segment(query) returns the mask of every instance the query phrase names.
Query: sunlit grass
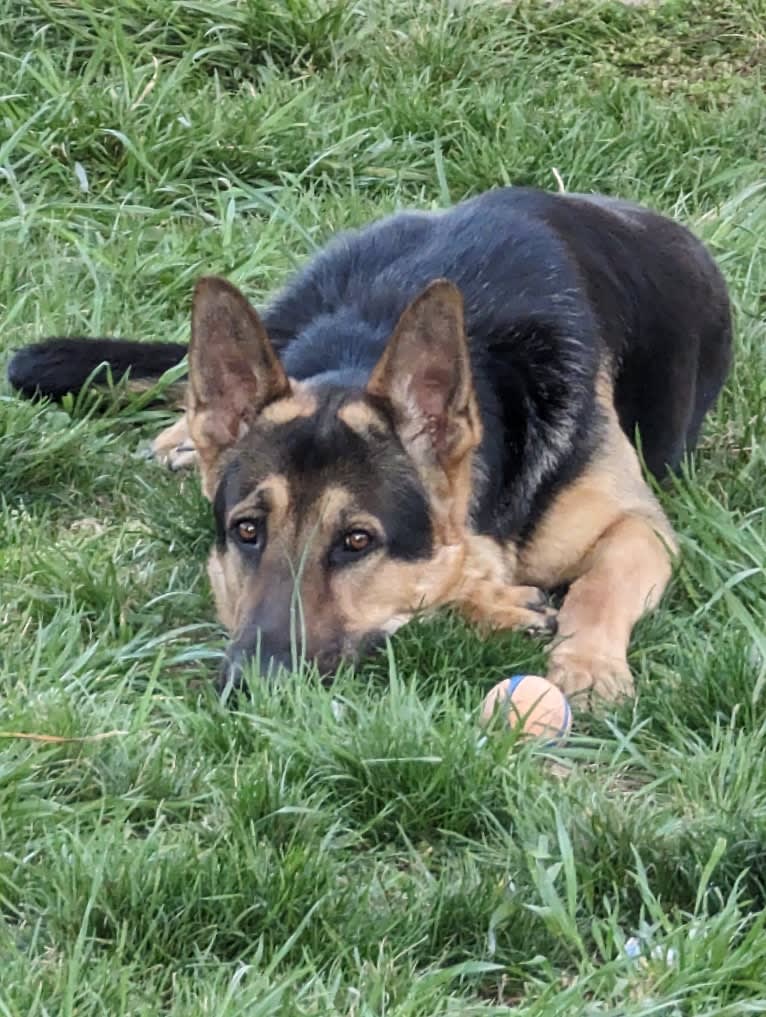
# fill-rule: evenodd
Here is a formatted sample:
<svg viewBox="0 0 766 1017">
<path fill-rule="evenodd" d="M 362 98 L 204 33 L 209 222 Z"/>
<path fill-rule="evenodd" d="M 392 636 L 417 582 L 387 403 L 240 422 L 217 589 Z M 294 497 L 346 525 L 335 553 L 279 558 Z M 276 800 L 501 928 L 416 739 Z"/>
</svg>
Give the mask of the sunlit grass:
<svg viewBox="0 0 766 1017">
<path fill-rule="evenodd" d="M 731 284 L 737 316 L 737 364 L 695 459 L 661 497 L 683 540 L 684 559 L 662 609 L 640 624 L 631 652 L 639 696 L 606 718 L 580 718 L 571 743 L 551 751 L 478 735 L 476 717 L 483 693 L 504 674 L 543 667 L 542 647 L 518 633 L 488 640 L 451 616 L 404 630 L 385 655 L 327 691 L 309 679 L 225 708 L 208 687 L 222 644 L 203 570 L 212 525 L 195 478 L 170 476 L 140 454 L 166 415 L 141 403 L 57 408 L 27 404 L 0 390 L 0 673 L 0 1012 L 4 1015 L 325 1015 L 423 1017 L 511 1013 L 526 1017 L 766 1014 L 766 511 L 766 375 L 764 325 L 766 206 L 762 4 L 679 0 L 651 7 L 393 1 L 352 5 L 324 0 L 120 3 L 0 0 L 0 310 L 3 354 L 31 339 L 59 333 L 184 340 L 194 278 L 205 270 L 226 274 L 260 302 L 331 233 L 404 205 L 432 208 L 502 182 L 606 191 L 642 200 L 691 224 L 712 246 Z M 629 938 L 639 937 L 643 960 L 625 954 Z"/>
</svg>

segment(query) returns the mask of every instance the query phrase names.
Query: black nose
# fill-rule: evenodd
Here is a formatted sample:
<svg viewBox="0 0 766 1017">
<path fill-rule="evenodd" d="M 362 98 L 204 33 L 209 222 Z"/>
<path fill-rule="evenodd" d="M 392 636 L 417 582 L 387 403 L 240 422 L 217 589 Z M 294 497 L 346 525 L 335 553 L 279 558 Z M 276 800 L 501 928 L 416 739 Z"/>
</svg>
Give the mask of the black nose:
<svg viewBox="0 0 766 1017">
<path fill-rule="evenodd" d="M 294 670 L 293 655 L 289 652 L 267 654 L 263 655 L 234 644 L 230 647 L 220 668 L 215 687 L 221 693 L 242 692 L 247 690 L 247 679 L 257 677 L 269 680 L 284 672 L 289 673 Z"/>
<path fill-rule="evenodd" d="M 285 673 L 292 674 L 306 661 L 312 664 L 325 684 L 330 684 L 343 660 L 353 661 L 376 652 L 385 642 L 385 634 L 377 631 L 367 633 L 354 647 L 335 640 L 311 652 L 311 647 L 303 656 L 299 647 L 296 654 L 292 647 L 284 646 L 282 640 L 265 639 L 262 631 L 258 631 L 256 639 L 250 631 L 245 638 L 240 638 L 229 647 L 216 681 L 216 689 L 222 696 L 247 692 L 247 680 L 257 678 L 271 680 Z"/>
</svg>

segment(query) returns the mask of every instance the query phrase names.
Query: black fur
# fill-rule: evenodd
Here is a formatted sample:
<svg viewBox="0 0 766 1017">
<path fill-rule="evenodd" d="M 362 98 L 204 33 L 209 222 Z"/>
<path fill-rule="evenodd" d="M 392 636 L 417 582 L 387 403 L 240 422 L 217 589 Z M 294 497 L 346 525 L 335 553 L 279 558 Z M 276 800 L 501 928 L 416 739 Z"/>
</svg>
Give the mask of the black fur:
<svg viewBox="0 0 766 1017">
<path fill-rule="evenodd" d="M 369 374 L 407 303 L 433 279 L 446 276 L 463 291 L 475 382 L 485 429 L 473 516 L 477 530 L 500 537 L 522 539 L 529 534 L 557 491 L 578 476 L 598 446 L 601 430 L 595 387 L 597 371 L 606 368 L 615 380 L 615 400 L 620 422 L 632 441 L 638 428 L 645 462 L 656 477 L 675 467 L 696 442 L 702 420 L 720 391 L 731 361 L 730 305 L 722 276 L 705 248 L 684 227 L 647 210 L 609 198 L 554 195 L 521 187 L 494 190 L 441 213 L 403 213 L 338 237 L 287 284 L 262 317 L 290 376 L 358 387 Z M 57 340 L 17 352 L 8 371 L 12 383 L 24 393 L 56 396 L 78 387 L 97 364 L 107 358 L 117 376 L 130 365 L 133 376 L 156 376 L 183 356 L 183 347 Z"/>
<path fill-rule="evenodd" d="M 131 379 L 155 379 L 180 362 L 186 354 L 186 347 L 180 344 L 139 342 L 121 339 L 54 338 L 21 349 L 14 354 L 8 366 L 8 378 L 12 386 L 27 397 L 44 396 L 58 401 L 67 394 L 79 391 L 92 374 L 94 384 L 106 382 L 108 370 L 114 382 L 120 381 L 129 371 Z"/>
</svg>

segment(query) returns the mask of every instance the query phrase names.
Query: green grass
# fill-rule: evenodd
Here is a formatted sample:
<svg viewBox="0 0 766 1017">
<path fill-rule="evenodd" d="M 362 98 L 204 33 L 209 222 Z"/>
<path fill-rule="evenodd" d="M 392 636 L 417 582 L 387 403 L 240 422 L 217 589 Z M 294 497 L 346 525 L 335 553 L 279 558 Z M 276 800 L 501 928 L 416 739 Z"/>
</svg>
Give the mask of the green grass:
<svg viewBox="0 0 766 1017">
<path fill-rule="evenodd" d="M 631 653 L 639 696 L 607 717 L 581 717 L 571 743 L 551 751 L 478 736 L 475 718 L 484 692 L 505 673 L 543 667 L 542 647 L 518 633 L 487 640 L 450 616 L 403 631 L 385 656 L 326 691 L 307 681 L 225 708 L 208 687 L 222 643 L 203 570 L 212 525 L 195 479 L 168 476 L 139 453 L 167 417 L 138 403 L 63 409 L 22 403 L 0 388 L 0 971 L 0 1015 L 347 1015 L 351 1017 L 515 1014 L 519 1017 L 675 1017 L 766 1014 L 766 303 L 766 124 L 764 0 L 671 0 L 656 7 L 544 3 L 293 0 L 129 0 L 112 6 L 89 0 L 0 0 L 0 311 L 2 352 L 55 332 L 185 338 L 193 280 L 205 270 L 227 274 L 260 301 L 334 231 L 405 205 L 435 207 L 505 181 L 556 187 L 555 170 L 571 190 L 603 190 L 643 200 L 690 223 L 713 247 L 731 284 L 737 315 L 737 366 L 693 463 L 663 499 L 682 537 L 685 557 L 662 609 L 640 624 Z M 645 943 L 643 961 L 624 954 L 631 935 Z"/>
</svg>

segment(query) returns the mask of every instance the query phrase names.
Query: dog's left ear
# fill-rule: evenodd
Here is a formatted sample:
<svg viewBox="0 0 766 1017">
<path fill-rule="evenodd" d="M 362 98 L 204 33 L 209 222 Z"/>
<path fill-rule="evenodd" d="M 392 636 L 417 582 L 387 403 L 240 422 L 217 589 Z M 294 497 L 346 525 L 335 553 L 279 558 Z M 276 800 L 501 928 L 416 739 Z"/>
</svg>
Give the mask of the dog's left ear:
<svg viewBox="0 0 766 1017">
<path fill-rule="evenodd" d="M 370 379 L 367 390 L 370 395 L 388 400 L 393 408 L 398 432 L 406 448 L 421 467 L 430 468 L 436 466 L 449 475 L 481 441 L 481 425 L 476 403 L 464 320 L 462 296 L 457 287 L 447 280 L 440 279 L 431 283 L 404 311 L 389 342 Z"/>
</svg>

